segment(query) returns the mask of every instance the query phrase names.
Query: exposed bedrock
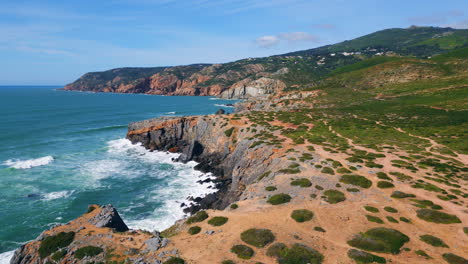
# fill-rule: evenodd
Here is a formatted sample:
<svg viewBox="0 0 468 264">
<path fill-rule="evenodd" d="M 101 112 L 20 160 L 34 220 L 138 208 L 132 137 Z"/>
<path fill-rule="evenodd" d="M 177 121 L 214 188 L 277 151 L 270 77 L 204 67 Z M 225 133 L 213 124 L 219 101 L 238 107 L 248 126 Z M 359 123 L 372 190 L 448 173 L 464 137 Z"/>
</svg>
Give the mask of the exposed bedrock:
<svg viewBox="0 0 468 264">
<path fill-rule="evenodd" d="M 216 183 L 219 191 L 202 199 L 198 205 L 189 208 L 188 212 L 193 212 L 197 210 L 210 208 L 217 209 L 222 209 L 238 199 L 247 186 L 253 182 L 272 165 L 272 158 L 273 152 L 271 146 L 255 147 L 250 147 L 254 140 L 238 132 L 238 127 L 234 124 L 221 125 L 224 121 L 223 116 L 215 115 L 208 116 L 171 118 L 159 118 L 132 123 L 129 126 L 127 137 L 133 143 L 140 143 L 148 149 L 155 150 L 177 152 L 181 153 L 179 161 L 184 162 L 193 160 L 199 163 L 195 168 L 201 171 L 213 173 L 217 178 Z M 227 137 L 225 131 L 232 128 L 234 133 Z"/>
</svg>

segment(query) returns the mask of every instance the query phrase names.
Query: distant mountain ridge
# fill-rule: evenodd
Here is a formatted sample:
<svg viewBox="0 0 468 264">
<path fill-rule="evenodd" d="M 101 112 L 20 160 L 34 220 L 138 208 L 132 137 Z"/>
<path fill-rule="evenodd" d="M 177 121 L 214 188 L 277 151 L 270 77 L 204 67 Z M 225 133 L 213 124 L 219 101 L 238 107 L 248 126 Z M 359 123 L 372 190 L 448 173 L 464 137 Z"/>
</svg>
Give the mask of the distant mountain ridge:
<svg viewBox="0 0 468 264">
<path fill-rule="evenodd" d="M 354 39 L 331 45 L 262 58 L 250 58 L 222 64 L 195 64 L 183 66 L 143 68 L 121 68 L 100 72 L 87 73 L 74 82 L 65 86 L 63 90 L 71 90 L 101 92 L 157 94 L 162 95 L 184 95 L 217 96 L 225 98 L 243 98 L 263 96 L 285 89 L 304 89 L 315 85 L 322 78 L 336 69 L 376 56 L 409 56 L 425 58 L 468 46 L 468 30 L 433 27 L 412 27 L 405 29 L 396 28 L 383 30 Z"/>
</svg>

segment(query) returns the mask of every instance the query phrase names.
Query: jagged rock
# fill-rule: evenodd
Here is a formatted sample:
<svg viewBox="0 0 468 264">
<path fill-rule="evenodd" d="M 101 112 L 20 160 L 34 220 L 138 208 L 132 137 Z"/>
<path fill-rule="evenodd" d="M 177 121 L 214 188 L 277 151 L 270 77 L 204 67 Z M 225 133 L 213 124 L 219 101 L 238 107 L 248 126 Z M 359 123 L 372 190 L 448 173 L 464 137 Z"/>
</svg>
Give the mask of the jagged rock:
<svg viewBox="0 0 468 264">
<path fill-rule="evenodd" d="M 146 244 L 147 248 L 147 250 L 152 251 L 157 251 L 158 249 L 166 247 L 169 242 L 170 241 L 166 238 L 162 238 L 158 236 L 156 236 L 152 238 L 145 241 L 144 243 Z"/>
<path fill-rule="evenodd" d="M 124 232 L 130 230 L 127 226 L 123 221 L 115 208 L 111 205 L 106 205 L 101 207 L 101 211 L 95 216 L 89 220 L 87 221 L 90 223 L 100 228 L 105 227 L 111 228 L 118 232 Z"/>
<path fill-rule="evenodd" d="M 257 80 L 245 79 L 240 81 L 236 83 L 221 93 L 220 98 L 230 99 L 237 98 L 244 99 L 252 97 L 265 97 L 270 94 L 281 91 L 286 88 L 285 83 L 279 80 L 269 78 L 263 77 Z"/>
<path fill-rule="evenodd" d="M 219 109 L 214 113 L 217 115 L 221 115 L 226 113 L 227 112 L 223 109 Z"/>
</svg>

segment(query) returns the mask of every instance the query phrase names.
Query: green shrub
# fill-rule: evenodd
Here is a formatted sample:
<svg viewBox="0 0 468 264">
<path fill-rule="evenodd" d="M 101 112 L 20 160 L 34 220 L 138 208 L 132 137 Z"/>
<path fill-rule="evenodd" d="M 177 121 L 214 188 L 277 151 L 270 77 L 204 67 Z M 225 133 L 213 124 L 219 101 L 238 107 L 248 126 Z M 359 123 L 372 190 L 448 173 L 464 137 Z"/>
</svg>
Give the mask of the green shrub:
<svg viewBox="0 0 468 264">
<path fill-rule="evenodd" d="M 390 222 L 395 223 L 399 223 L 398 220 L 397 220 L 394 218 L 390 216 L 386 216 L 386 219 Z"/>
<path fill-rule="evenodd" d="M 418 210 L 417 211 L 417 216 L 421 219 L 430 222 L 438 223 L 442 224 L 461 223 L 460 219 L 455 215 L 453 215 L 434 210 L 430 209 L 420 209 Z"/>
<path fill-rule="evenodd" d="M 201 230 L 201 227 L 197 226 L 193 226 L 188 229 L 188 233 L 192 235 L 198 234 Z"/>
<path fill-rule="evenodd" d="M 301 244 L 295 244 L 289 249 L 285 250 L 284 254 L 282 254 L 278 259 L 279 264 L 299 264 L 303 263 L 314 264 L 321 264 L 324 258 L 322 254 L 316 250 Z"/>
<path fill-rule="evenodd" d="M 372 184 L 372 182 L 366 178 L 362 176 L 358 175 L 344 175 L 340 177 L 340 182 L 357 186 L 364 188 L 370 188 Z"/>
<path fill-rule="evenodd" d="M 57 262 L 63 258 L 67 253 L 67 250 L 65 249 L 61 249 L 63 250 L 60 250 L 54 253 L 51 257 L 51 259 Z"/>
<path fill-rule="evenodd" d="M 366 217 L 368 221 L 377 223 L 382 224 L 384 223 L 382 219 L 378 217 L 370 215 L 366 215 Z"/>
<path fill-rule="evenodd" d="M 374 213 L 378 213 L 379 211 L 379 209 L 375 207 L 369 206 L 364 206 L 364 209 L 370 212 Z"/>
<path fill-rule="evenodd" d="M 87 213 L 89 213 L 95 210 L 97 208 L 95 206 L 91 205 L 90 205 L 87 210 Z"/>
<path fill-rule="evenodd" d="M 464 227 L 463 230 L 465 234 L 468 234 L 468 227 Z"/>
<path fill-rule="evenodd" d="M 378 172 L 377 175 L 378 178 L 383 180 L 394 181 L 389 177 L 388 177 L 386 173 L 382 172 Z"/>
<path fill-rule="evenodd" d="M 400 221 L 407 223 L 410 223 L 411 222 L 410 219 L 409 219 L 405 217 L 400 217 L 400 219 L 399 217 Z"/>
<path fill-rule="evenodd" d="M 380 188 L 384 189 L 389 188 L 393 188 L 395 187 L 393 183 L 386 181 L 380 181 L 377 183 L 377 187 Z"/>
<path fill-rule="evenodd" d="M 165 264 L 185 264 L 185 261 L 182 259 L 178 257 L 169 257 L 171 258 L 162 263 Z"/>
<path fill-rule="evenodd" d="M 84 246 L 86 247 L 82 247 L 77 250 L 76 251 L 74 255 L 75 258 L 82 259 L 85 257 L 92 257 L 98 255 L 103 252 L 103 249 L 101 247 L 89 246 Z"/>
<path fill-rule="evenodd" d="M 313 230 L 320 232 L 326 232 L 326 230 L 321 227 L 317 226 L 313 228 L 315 229 Z"/>
<path fill-rule="evenodd" d="M 429 259 L 431 258 L 425 251 L 421 250 L 416 250 L 415 253 L 416 255 L 426 257 L 424 258 Z"/>
<path fill-rule="evenodd" d="M 413 194 L 406 193 L 399 191 L 394 191 L 391 196 L 393 198 L 401 199 L 404 198 L 408 198 L 417 197 Z"/>
<path fill-rule="evenodd" d="M 231 260 L 226 260 L 222 261 L 222 264 L 235 264 L 235 262 Z"/>
<path fill-rule="evenodd" d="M 234 127 L 232 127 L 228 129 L 224 131 L 224 132 L 227 137 L 230 137 L 232 134 L 234 130 Z"/>
<path fill-rule="evenodd" d="M 254 250 L 251 248 L 247 246 L 239 244 L 240 245 L 235 245 L 231 248 L 231 252 L 237 255 L 237 257 L 241 258 L 242 259 L 250 259 L 254 254 Z"/>
<path fill-rule="evenodd" d="M 286 203 L 290 202 L 291 198 L 292 197 L 287 194 L 282 193 L 271 196 L 267 201 L 267 202 L 273 205 L 277 205 Z"/>
<path fill-rule="evenodd" d="M 262 248 L 271 243 L 275 240 L 275 237 L 271 231 L 267 229 L 257 229 L 253 228 L 245 231 L 241 233 L 241 240 L 246 243 L 253 246 L 260 248 Z"/>
<path fill-rule="evenodd" d="M 335 174 L 333 169 L 329 167 L 324 167 L 321 171 L 322 173 L 327 174 L 333 175 Z"/>
<path fill-rule="evenodd" d="M 283 243 L 275 243 L 269 247 L 266 253 L 267 256 L 272 257 L 278 258 L 282 255 L 284 254 L 287 249 L 287 246 Z"/>
<path fill-rule="evenodd" d="M 293 186 L 297 186 L 305 188 L 308 187 L 312 186 L 312 184 L 310 180 L 305 178 L 298 178 L 300 179 L 296 179 L 291 182 L 292 187 Z"/>
<path fill-rule="evenodd" d="M 314 187 L 318 190 L 322 190 L 325 188 L 321 187 L 323 186 L 317 185 Z"/>
<path fill-rule="evenodd" d="M 387 253 L 398 254 L 400 251 L 400 249 L 405 243 L 409 241 L 409 237 L 402 233 L 394 229 L 380 227 L 370 229 L 364 233 L 357 235 L 352 239 L 347 242 L 350 246 L 358 248 L 363 250 L 376 252 L 383 253 Z"/>
<path fill-rule="evenodd" d="M 45 258 L 59 249 L 66 247 L 72 243 L 76 234 L 73 232 L 61 232 L 56 235 L 47 237 L 42 241 L 38 251 L 41 258 Z"/>
<path fill-rule="evenodd" d="M 338 168 L 337 171 L 337 173 L 343 174 L 347 173 L 351 173 L 351 171 L 343 167 L 342 168 Z"/>
<path fill-rule="evenodd" d="M 358 250 L 354 249 L 350 249 L 347 254 L 349 258 L 353 259 L 357 263 L 361 264 L 370 263 L 386 263 L 386 259 L 373 254 Z"/>
<path fill-rule="evenodd" d="M 361 191 L 357 188 L 347 188 L 346 190 L 349 192 L 359 192 Z"/>
<path fill-rule="evenodd" d="M 197 222 L 201 222 L 208 218 L 208 213 L 207 215 L 206 211 L 199 211 L 194 215 L 188 218 L 186 222 L 188 224 L 196 223 Z"/>
<path fill-rule="evenodd" d="M 467 264 L 468 262 L 468 260 L 464 258 L 451 253 L 446 253 L 442 255 L 444 260 L 450 264 Z"/>
<path fill-rule="evenodd" d="M 267 191 L 273 191 L 277 190 L 277 187 L 273 186 L 268 186 L 264 189 Z"/>
<path fill-rule="evenodd" d="M 398 210 L 392 207 L 386 206 L 388 207 L 384 207 L 384 210 L 391 213 L 397 213 L 398 211 Z"/>
<path fill-rule="evenodd" d="M 212 218 L 208 221 L 208 225 L 209 224 L 213 226 L 221 226 L 225 224 L 228 220 L 228 218 L 227 217 L 217 216 Z"/>
<path fill-rule="evenodd" d="M 431 235 L 421 235 L 420 238 L 420 240 L 426 243 L 435 247 L 443 247 L 448 248 L 448 245 L 442 240 L 441 239 Z"/>
<path fill-rule="evenodd" d="M 302 209 L 298 210 L 294 210 L 291 215 L 291 216 L 295 221 L 300 223 L 304 222 L 309 221 L 313 218 L 314 215 L 312 211 L 305 209 Z"/>
<path fill-rule="evenodd" d="M 239 206 L 238 205 L 234 203 L 235 204 L 231 204 L 230 207 L 232 209 L 237 209 Z"/>
<path fill-rule="evenodd" d="M 326 201 L 331 204 L 335 204 L 346 200 L 345 194 L 340 191 L 336 190 L 328 190 L 324 192 L 325 197 L 325 201 Z"/>
</svg>

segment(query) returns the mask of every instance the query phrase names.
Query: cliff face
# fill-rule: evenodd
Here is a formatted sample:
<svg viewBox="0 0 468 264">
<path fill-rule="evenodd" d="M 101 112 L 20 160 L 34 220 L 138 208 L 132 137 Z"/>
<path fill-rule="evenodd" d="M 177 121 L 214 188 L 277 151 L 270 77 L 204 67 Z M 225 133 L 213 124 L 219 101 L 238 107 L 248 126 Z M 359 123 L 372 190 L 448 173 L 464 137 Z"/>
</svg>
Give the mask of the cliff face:
<svg viewBox="0 0 468 264">
<path fill-rule="evenodd" d="M 134 143 L 139 143 L 151 150 L 169 151 L 182 153 L 178 160 L 184 162 L 192 160 L 199 162 L 196 169 L 206 172 L 213 172 L 218 178 L 217 182 L 220 192 L 205 197 L 200 204 L 186 210 L 189 212 L 208 208 L 223 209 L 232 202 L 236 201 L 248 185 L 252 183 L 263 173 L 271 167 L 278 166 L 278 161 L 274 161 L 275 151 L 273 146 L 252 147 L 253 143 L 259 140 L 249 137 L 254 134 L 247 131 L 247 123 L 243 120 L 233 120 L 221 115 L 212 115 L 199 117 L 161 118 L 131 123 L 126 137 Z"/>
<path fill-rule="evenodd" d="M 281 81 L 263 77 L 268 74 L 263 66 L 259 64 L 249 64 L 234 68 L 219 64 L 213 65 L 199 64 L 195 65 L 171 67 L 167 68 L 147 69 L 139 75 L 128 69 L 120 69 L 97 73 L 88 73 L 76 81 L 65 86 L 63 90 L 69 90 L 124 93 L 139 93 L 159 95 L 215 96 L 221 96 L 228 99 L 246 98 L 269 94 L 285 89 L 286 85 Z"/>
</svg>

